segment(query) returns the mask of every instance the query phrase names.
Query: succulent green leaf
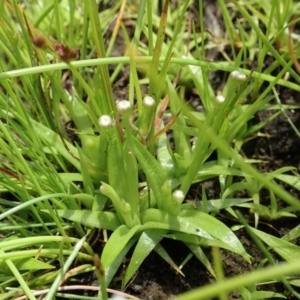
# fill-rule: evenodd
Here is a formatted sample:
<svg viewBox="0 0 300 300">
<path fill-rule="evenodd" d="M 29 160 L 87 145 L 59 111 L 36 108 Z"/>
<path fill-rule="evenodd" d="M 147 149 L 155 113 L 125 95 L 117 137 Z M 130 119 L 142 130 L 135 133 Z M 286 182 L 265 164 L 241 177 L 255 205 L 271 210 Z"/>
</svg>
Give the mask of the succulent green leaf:
<svg viewBox="0 0 300 300">
<path fill-rule="evenodd" d="M 239 240 L 236 236 L 227 226 L 217 219 L 207 214 L 200 211 L 194 210 L 181 210 L 180 216 L 188 222 L 196 226 L 200 229 L 203 230 L 213 237 L 227 244 L 231 251 L 240 255 L 247 261 L 250 262 L 250 257 L 247 253 Z"/>
<path fill-rule="evenodd" d="M 94 228 L 100 228 L 110 230 L 116 230 L 121 224 L 119 219 L 116 213 L 110 212 L 95 211 L 85 210 L 57 210 L 57 214 L 61 217 L 67 219 L 71 221 L 76 222 L 89 227 Z"/>
<path fill-rule="evenodd" d="M 119 266 L 115 262 L 117 259 L 121 265 L 122 260 L 118 260 L 119 257 L 123 251 L 127 244 L 132 240 L 136 241 L 140 235 L 136 234 L 141 230 L 141 226 L 139 225 L 129 229 L 126 225 L 121 225 L 114 231 L 106 243 L 101 256 L 101 261 L 105 270 L 106 276 L 114 274 L 118 270 Z"/>
<path fill-rule="evenodd" d="M 165 230 L 158 230 L 152 229 L 154 230 L 145 230 L 141 235 L 135 248 L 129 264 L 126 271 L 125 275 L 123 279 L 122 286 L 124 288 L 128 282 L 140 266 L 145 259 L 155 247 L 162 239 L 164 235 L 167 231 Z"/>
<path fill-rule="evenodd" d="M 190 234 L 193 234 L 200 237 L 204 237 L 208 239 L 212 239 L 211 235 L 205 230 L 194 224 L 184 217 L 176 216 L 170 213 L 161 210 L 155 209 L 149 209 L 143 214 L 142 218 L 143 228 L 145 229 L 151 226 L 155 226 L 155 223 L 160 224 L 164 224 L 164 228 L 176 231 L 183 232 Z"/>
<path fill-rule="evenodd" d="M 114 276 L 119 269 L 121 265 L 124 260 L 125 256 L 132 247 L 136 242 L 136 238 L 134 238 L 130 240 L 129 241 L 125 246 L 119 253 L 115 259 L 112 263 L 109 268 L 105 269 L 105 278 L 106 286 L 110 286 L 109 285 Z"/>
<path fill-rule="evenodd" d="M 172 233 L 165 236 L 167 238 L 172 238 L 170 239 L 181 241 L 187 244 L 191 244 L 198 245 L 202 247 L 209 247 L 213 246 L 229 250 L 229 251 L 233 251 L 231 246 L 224 242 L 216 239 L 209 239 L 188 234 L 179 232 L 176 233 Z"/>
</svg>

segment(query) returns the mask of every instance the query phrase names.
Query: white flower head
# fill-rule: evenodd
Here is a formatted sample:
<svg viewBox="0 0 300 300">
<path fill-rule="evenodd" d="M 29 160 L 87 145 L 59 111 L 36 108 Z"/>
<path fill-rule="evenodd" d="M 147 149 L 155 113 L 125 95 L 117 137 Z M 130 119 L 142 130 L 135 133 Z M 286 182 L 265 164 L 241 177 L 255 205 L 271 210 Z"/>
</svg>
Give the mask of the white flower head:
<svg viewBox="0 0 300 300">
<path fill-rule="evenodd" d="M 233 71 L 231 73 L 232 78 L 235 80 L 243 82 L 247 79 L 247 76 L 243 73 L 237 70 Z"/>
<path fill-rule="evenodd" d="M 125 100 L 119 100 L 118 102 L 117 100 L 116 107 L 118 112 L 122 115 L 131 114 L 132 110 L 132 106 L 130 102 L 131 101 Z"/>
<path fill-rule="evenodd" d="M 100 126 L 100 127 L 105 128 L 111 127 L 113 123 L 112 118 L 108 115 L 103 115 L 99 118 L 98 122 Z"/>
<path fill-rule="evenodd" d="M 155 101 L 151 96 L 147 95 L 143 98 L 143 102 L 144 106 L 149 108 L 154 107 L 155 103 Z"/>
<path fill-rule="evenodd" d="M 220 94 L 216 96 L 216 101 L 219 103 L 223 103 L 225 101 L 225 97 L 222 95 Z"/>
<path fill-rule="evenodd" d="M 177 190 L 172 193 L 174 194 L 172 194 L 174 199 L 179 202 L 183 202 L 183 201 L 185 197 L 185 195 L 182 190 Z"/>
</svg>

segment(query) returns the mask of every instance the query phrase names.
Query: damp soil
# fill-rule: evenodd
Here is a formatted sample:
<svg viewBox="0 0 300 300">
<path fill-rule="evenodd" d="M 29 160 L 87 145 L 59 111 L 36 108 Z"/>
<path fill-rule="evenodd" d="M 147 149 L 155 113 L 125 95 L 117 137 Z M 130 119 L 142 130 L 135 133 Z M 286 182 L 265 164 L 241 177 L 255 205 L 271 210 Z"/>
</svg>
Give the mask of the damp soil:
<svg viewBox="0 0 300 300">
<path fill-rule="evenodd" d="M 214 282 L 215 280 L 201 263 L 194 256 L 187 262 L 182 269 L 184 276 L 176 272 L 154 252 L 147 257 L 131 282 L 126 288 L 125 292 L 144 300 L 162 300 Z M 264 128 L 261 132 L 266 135 L 262 137 L 255 137 L 244 145 L 241 152 L 245 158 L 264 161 L 255 165 L 261 172 L 271 172 L 281 167 L 292 166 L 298 172 L 300 163 L 299 138 L 288 122 L 285 116 L 281 114 Z M 252 258 L 250 264 L 239 256 L 226 250 L 220 250 L 223 262 L 224 273 L 227 278 L 240 275 L 255 269 L 263 260 L 264 256 L 245 230 L 241 229 L 234 232 Z M 300 214 L 295 218 L 282 218 L 276 221 L 261 220 L 257 228 L 280 238 L 300 223 Z M 205 1 L 205 24 L 214 36 L 220 37 L 224 36 L 224 26 L 218 5 L 216 1 Z M 181 265 L 190 252 L 188 248 L 182 243 L 165 239 L 162 244 L 177 265 Z M 188 196 L 194 199 L 199 199 L 199 190 L 204 186 L 208 199 L 215 199 L 219 197 L 219 189 L 217 180 L 211 180 L 192 186 Z M 114 86 L 115 98 L 126 98 L 128 93 L 127 86 L 129 78 L 128 69 L 124 68 L 120 74 Z M 281 87 L 278 91 L 281 98 L 282 104 L 300 104 L 299 93 Z M 292 295 L 288 293 L 281 282 L 258 286 L 258 290 L 271 291 L 284 294 L 289 299 L 294 299 Z M 210 78 L 212 86 L 217 90 L 221 89 L 225 81 L 224 73 L 212 72 Z M 239 225 L 236 220 L 232 218 L 224 212 L 220 212 L 216 217 L 231 228 L 235 225 Z M 287 112 L 296 128 L 300 128 L 300 111 L 296 110 Z M 188 95 L 188 100 L 197 108 L 201 107 L 201 100 L 193 89 Z M 274 111 L 258 113 L 251 122 L 254 124 L 267 119 Z M 121 35 L 113 54 L 118 55 L 124 55 L 124 46 Z M 262 189 L 260 197 L 263 204 L 268 205 L 270 198 L 268 192 Z M 218 49 L 213 49 L 206 55 L 211 60 L 217 61 L 219 56 Z M 198 6 L 194 5 L 190 11 L 190 15 L 197 25 Z M 253 217 L 248 210 L 241 211 L 249 223 L 253 224 Z M 298 191 L 288 186 L 282 185 L 285 189 L 296 197 L 300 196 Z M 228 299 L 240 299 L 239 293 L 234 291 L 229 294 Z M 121 282 L 115 281 L 113 284 L 115 289 L 120 289 Z M 204 249 L 206 255 L 211 259 L 211 249 Z M 286 207 L 285 203 L 278 201 L 279 207 Z M 294 243 L 300 246 L 300 239 Z M 280 261 L 280 257 L 273 256 Z M 267 61 L 265 67 L 269 66 Z M 114 67 L 111 66 L 111 73 Z M 126 268 L 126 261 L 123 267 Z"/>
</svg>

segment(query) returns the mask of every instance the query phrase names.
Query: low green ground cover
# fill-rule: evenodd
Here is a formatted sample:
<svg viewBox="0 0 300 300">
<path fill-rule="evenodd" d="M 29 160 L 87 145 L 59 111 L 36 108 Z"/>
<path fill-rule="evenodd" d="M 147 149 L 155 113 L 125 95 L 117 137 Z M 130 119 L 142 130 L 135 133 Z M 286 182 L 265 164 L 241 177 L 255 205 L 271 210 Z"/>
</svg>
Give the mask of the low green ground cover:
<svg viewBox="0 0 300 300">
<path fill-rule="evenodd" d="M 268 173 L 259 172 L 254 166 L 262 161 L 248 160 L 241 155 L 241 149 L 248 140 L 260 134 L 263 127 L 279 115 L 298 106 L 282 104 L 276 86 L 300 92 L 300 78 L 294 66 L 299 55 L 299 35 L 291 30 L 298 20 L 300 5 L 295 1 L 218 1 L 225 29 L 223 37 L 219 38 L 204 28 L 203 2 L 181 1 L 175 4 L 166 1 L 117 1 L 110 7 L 103 1 L 98 5 L 95 0 L 77 1 L 27 1 L 1 0 L 0 5 L 0 160 L 0 267 L 0 299 L 36 299 L 44 293 L 44 299 L 53 299 L 57 293 L 62 297 L 61 288 L 84 274 L 95 271 L 100 282 L 99 297 L 107 299 L 107 291 L 129 251 L 133 250 L 129 263 L 122 277 L 121 289 L 127 285 L 150 252 L 155 251 L 178 272 L 182 271 L 161 244 L 162 239 L 175 239 L 187 246 L 191 252 L 184 263 L 194 254 L 217 282 L 177 297 L 182 300 L 218 298 L 226 299 L 229 292 L 238 289 L 243 299 L 263 299 L 285 296 L 264 291 L 256 291 L 256 284 L 271 280 L 282 281 L 288 291 L 299 297 L 293 289 L 300 269 L 300 248 L 291 242 L 299 237 L 299 225 L 281 239 L 256 229 L 260 219 L 267 216 L 269 220 L 295 216 L 300 208 L 299 200 L 282 188 L 280 181 L 299 189 L 299 176 L 294 166 L 287 166 Z M 252 273 L 229 279 L 224 278 L 218 249 L 226 249 L 241 256 L 250 263 L 252 259 L 231 228 L 217 219 L 218 211 L 226 211 L 246 229 L 265 255 L 269 267 L 263 264 Z M 198 199 L 186 202 L 190 186 L 212 178 L 218 179 L 220 190 L 219 199 L 208 199 L 203 188 Z M 113 88 L 125 69 L 129 72 L 126 99 L 116 99 Z M 217 92 L 209 80 L 211 71 L 221 71 L 227 74 L 225 82 Z M 100 237 L 104 242 L 103 251 L 97 251 L 88 237 L 95 228 L 101 229 Z M 191 88 L 198 94 L 202 111 L 194 110 L 186 96 Z M 238 210 L 246 208 L 253 210 L 254 224 L 248 225 Z M 266 121 L 250 123 L 256 113 L 269 110 L 272 116 Z M 270 205 L 260 203 L 261 189 L 269 190 Z M 217 49 L 219 58 L 208 62 L 206 55 L 210 49 Z M 214 262 L 210 261 L 202 249 L 212 246 Z M 198 22 L 188 17 L 192 6 L 198 13 Z M 280 256 L 283 262 L 277 265 L 269 249 Z M 247 191 L 248 198 L 236 198 L 236 191 Z M 288 204 L 282 209 L 277 208 L 277 198 Z M 269 56 L 273 58 L 266 68 L 264 63 Z M 112 56 L 115 49 L 119 55 Z"/>
</svg>

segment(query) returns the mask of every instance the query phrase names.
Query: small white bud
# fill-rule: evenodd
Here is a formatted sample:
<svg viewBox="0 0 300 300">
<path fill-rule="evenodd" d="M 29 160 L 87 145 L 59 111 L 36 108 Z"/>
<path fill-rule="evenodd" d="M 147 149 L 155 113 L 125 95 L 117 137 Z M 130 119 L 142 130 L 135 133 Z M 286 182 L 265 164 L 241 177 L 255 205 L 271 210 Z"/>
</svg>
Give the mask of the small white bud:
<svg viewBox="0 0 300 300">
<path fill-rule="evenodd" d="M 150 108 L 154 106 L 155 104 L 155 100 L 150 96 L 146 95 L 143 100 L 143 102 L 144 106 Z"/>
<path fill-rule="evenodd" d="M 185 197 L 185 195 L 182 190 L 177 190 L 172 193 L 174 194 L 172 194 L 174 199 L 179 202 L 183 202 L 183 201 Z"/>
<path fill-rule="evenodd" d="M 113 122 L 112 123 L 112 118 L 108 115 L 103 115 L 99 118 L 98 122 L 99 124 L 102 128 L 106 128 L 111 127 Z"/>
<path fill-rule="evenodd" d="M 132 107 L 131 103 L 129 102 L 131 101 L 125 100 L 119 100 L 118 102 L 117 100 L 116 107 L 119 113 L 123 115 L 126 114 L 131 113 Z"/>
<path fill-rule="evenodd" d="M 196 137 L 195 137 L 192 143 L 192 148 L 191 148 L 193 152 L 195 150 L 198 138 Z"/>
<path fill-rule="evenodd" d="M 246 75 L 243 73 L 239 71 L 236 70 L 231 72 L 231 77 L 236 80 L 239 81 L 243 82 L 244 81 L 247 79 Z"/>
<path fill-rule="evenodd" d="M 225 101 L 225 97 L 224 96 L 220 94 L 221 95 L 217 95 L 216 97 L 216 101 L 219 103 L 223 103 Z"/>
</svg>

